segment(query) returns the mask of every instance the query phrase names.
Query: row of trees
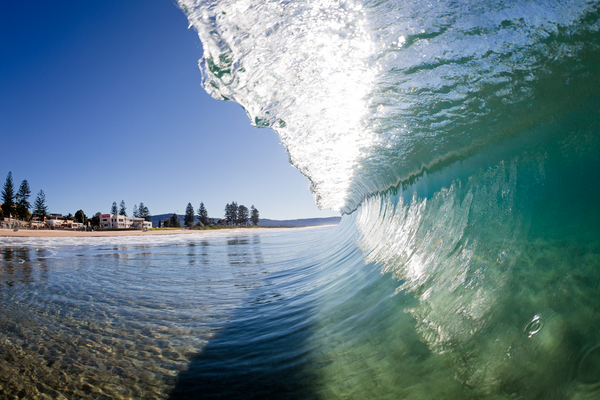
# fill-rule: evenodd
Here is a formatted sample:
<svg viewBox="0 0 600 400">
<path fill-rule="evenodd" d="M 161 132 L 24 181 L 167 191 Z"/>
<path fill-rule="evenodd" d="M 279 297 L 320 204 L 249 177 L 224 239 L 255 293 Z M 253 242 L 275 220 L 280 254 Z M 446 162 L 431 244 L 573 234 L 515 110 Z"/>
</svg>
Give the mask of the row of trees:
<svg viewBox="0 0 600 400">
<path fill-rule="evenodd" d="M 219 220 L 219 223 L 229 225 L 246 225 L 250 224 L 257 225 L 259 221 L 259 211 L 252 205 L 250 209 L 243 205 L 238 206 L 237 202 L 232 202 L 231 204 L 227 204 L 225 208 L 225 216 L 224 220 Z M 191 203 L 188 203 L 184 216 L 184 226 L 188 227 L 192 227 L 197 216 L 198 221 L 197 225 L 202 226 L 214 224 L 214 220 L 208 217 L 208 213 L 202 201 L 196 213 Z M 165 227 L 181 227 L 179 216 L 174 212 L 169 219 L 165 219 L 164 224 Z M 159 220 L 159 227 L 161 227 L 162 222 Z"/>
<path fill-rule="evenodd" d="M 35 216 L 41 219 L 47 216 L 48 210 L 44 192 L 40 190 L 33 205 L 33 211 L 29 201 L 31 191 L 27 180 L 23 180 L 16 194 L 11 172 L 9 172 L 5 181 L 1 195 L 3 203 L 1 209 L 4 218 L 13 216 L 22 221 L 27 221 Z M 251 223 L 256 226 L 259 221 L 259 211 L 252 205 L 250 209 L 243 205 L 238 205 L 236 201 L 225 206 L 225 220 L 219 220 L 219 223 L 229 225 L 247 225 Z M 209 216 L 203 202 L 201 202 L 196 214 L 190 202 L 187 206 L 184 217 L 184 226 L 189 227 L 193 226 L 197 215 L 198 225 L 203 226 L 216 223 Z M 134 205 L 133 217 L 140 218 L 150 221 L 151 217 L 150 211 L 143 202 L 138 205 Z M 126 207 L 123 199 L 118 207 L 116 202 L 112 203 L 110 214 L 127 216 Z M 68 220 L 74 220 L 86 225 L 88 218 L 82 210 L 78 210 L 74 216 L 70 214 L 64 217 Z M 164 221 L 164 226 L 177 227 L 181 226 L 178 214 L 173 214 L 170 218 Z M 99 225 L 100 215 L 99 211 L 90 220 L 93 227 Z M 161 227 L 161 220 L 158 225 Z"/>
<path fill-rule="evenodd" d="M 202 226 L 208 225 L 213 222 L 208 216 L 208 213 L 205 207 L 203 202 L 201 202 L 197 212 L 198 221 L 197 225 Z M 192 227 L 194 223 L 196 217 L 194 209 L 191 203 L 188 203 L 184 216 L 184 226 L 188 227 Z M 180 227 L 181 225 L 178 214 L 173 213 L 170 218 L 164 221 L 164 227 Z M 159 227 L 161 227 L 161 223 L 159 220 Z"/>
<path fill-rule="evenodd" d="M 23 180 L 17 192 L 15 194 L 12 172 L 9 171 L 1 193 L 2 203 L 1 211 L 2 217 L 14 217 L 22 221 L 28 221 L 36 216 L 39 220 L 43 220 L 48 214 L 48 209 L 45 194 L 42 189 L 39 191 L 32 207 L 29 201 L 31 195 L 31 191 L 27 180 Z M 66 221 L 75 221 L 85 225 L 89 220 L 93 226 L 98 226 L 100 221 L 100 212 L 96 213 L 92 218 L 88 219 L 84 212 L 80 209 L 73 215 L 70 213 L 62 219 Z"/>
<path fill-rule="evenodd" d="M 40 190 L 33 205 L 33 210 L 30 211 L 32 207 L 29 201 L 31 195 L 31 191 L 27 180 L 23 180 L 16 194 L 11 171 L 9 171 L 1 194 L 3 204 L 1 208 L 3 217 L 7 218 L 11 216 L 23 221 L 28 221 L 33 216 L 43 219 L 48 213 L 44 191 Z"/>
<path fill-rule="evenodd" d="M 253 225 L 257 225 L 259 221 L 259 211 L 252 205 L 250 209 L 243 205 L 238 206 L 237 202 L 228 203 L 225 207 L 225 223 L 228 225 L 247 225 L 251 222 Z"/>
<path fill-rule="evenodd" d="M 133 212 L 133 217 L 138 218 L 144 218 L 146 221 L 150 221 L 151 215 L 149 209 L 145 206 L 143 202 L 138 205 L 134 205 Z M 113 201 L 111 208 L 111 214 L 118 215 L 127 216 L 126 207 L 124 200 L 120 202 L 119 208 L 117 208 L 117 203 Z"/>
<path fill-rule="evenodd" d="M 198 221 L 197 225 L 201 226 L 205 226 L 215 222 L 212 219 L 208 217 L 208 213 L 202 201 L 197 211 L 197 215 Z M 184 216 L 184 226 L 188 227 L 192 227 L 196 218 L 196 215 L 193 207 L 191 203 L 188 203 Z M 164 221 L 164 227 L 180 227 L 181 225 L 178 214 L 173 213 L 170 218 Z M 161 221 L 159 221 L 159 227 L 161 227 Z"/>
</svg>

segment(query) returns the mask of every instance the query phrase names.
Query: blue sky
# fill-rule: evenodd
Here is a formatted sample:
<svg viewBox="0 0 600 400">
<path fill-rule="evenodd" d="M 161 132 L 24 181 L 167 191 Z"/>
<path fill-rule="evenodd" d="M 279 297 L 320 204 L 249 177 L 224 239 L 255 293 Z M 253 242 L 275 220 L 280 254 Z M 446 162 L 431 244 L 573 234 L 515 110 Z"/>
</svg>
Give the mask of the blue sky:
<svg viewBox="0 0 600 400">
<path fill-rule="evenodd" d="M 11 170 L 16 187 L 26 178 L 32 189 L 31 203 L 40 189 L 44 190 L 50 212 L 66 214 L 82 209 L 89 216 L 98 211 L 108 212 L 113 201 L 125 201 L 130 216 L 134 205 L 144 202 L 152 214 L 184 212 L 188 201 L 197 209 L 202 200 L 212 217 L 222 216 L 225 204 L 232 201 L 249 206 L 255 204 L 263 218 L 282 219 L 325 217 L 339 214 L 330 210 L 319 211 L 308 188 L 308 181 L 290 163 L 275 131 L 252 128 L 244 111 L 238 104 L 214 100 L 203 91 L 197 63 L 203 52 L 196 32 L 190 29 L 183 13 L 170 0 L 105 0 L 98 2 L 69 1 L 2 2 L 0 6 L 0 129 L 0 182 Z"/>
</svg>

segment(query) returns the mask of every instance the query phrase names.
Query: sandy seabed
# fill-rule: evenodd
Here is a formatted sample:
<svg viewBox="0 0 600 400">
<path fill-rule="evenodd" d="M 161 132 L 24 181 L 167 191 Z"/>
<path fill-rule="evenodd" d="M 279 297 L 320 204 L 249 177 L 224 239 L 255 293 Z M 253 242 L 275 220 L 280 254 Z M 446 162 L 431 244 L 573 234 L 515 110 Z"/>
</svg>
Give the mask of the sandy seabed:
<svg viewBox="0 0 600 400">
<path fill-rule="evenodd" d="M 93 231 L 89 232 L 83 231 L 55 230 L 40 230 L 20 229 L 16 231 L 12 229 L 0 229 L 0 237 L 101 237 L 124 236 L 157 235 L 190 234 L 195 233 L 237 231 L 250 230 L 243 228 L 233 228 L 231 229 L 207 230 L 190 230 L 184 229 L 152 231 L 131 230 L 121 231 Z M 270 228 L 252 228 L 251 231 L 265 230 Z"/>
</svg>

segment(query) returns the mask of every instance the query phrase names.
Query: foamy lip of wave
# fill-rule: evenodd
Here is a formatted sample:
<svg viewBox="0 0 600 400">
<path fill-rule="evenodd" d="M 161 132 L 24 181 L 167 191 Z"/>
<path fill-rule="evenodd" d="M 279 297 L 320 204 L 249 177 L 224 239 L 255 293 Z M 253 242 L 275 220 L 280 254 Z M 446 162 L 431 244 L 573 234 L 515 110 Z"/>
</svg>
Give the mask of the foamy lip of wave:
<svg viewBox="0 0 600 400">
<path fill-rule="evenodd" d="M 540 1 L 469 4 L 447 0 L 433 3 L 417 0 L 399 4 L 385 1 L 375 4 L 346 1 L 315 0 L 295 2 L 235 0 L 213 1 L 177 0 L 199 35 L 205 52 L 200 62 L 204 88 L 215 98 L 235 101 L 244 107 L 255 126 L 270 127 L 278 132 L 292 162 L 310 181 L 319 206 L 350 213 L 367 194 L 386 189 L 449 154 L 462 154 L 472 150 L 474 142 L 480 146 L 514 134 L 517 129 L 495 129 L 488 126 L 510 111 L 516 121 L 535 94 L 535 82 L 549 75 L 549 65 L 571 58 L 581 50 L 581 43 L 567 39 L 580 29 L 591 32 L 598 29 L 598 22 L 572 29 L 596 4 L 577 0 Z M 547 116 L 554 112 L 552 108 L 540 107 Z"/>
<path fill-rule="evenodd" d="M 237 1 L 202 2 L 182 0 L 178 4 L 186 12 L 191 23 L 197 30 L 204 46 L 204 55 L 200 62 L 206 90 L 215 98 L 234 100 L 245 108 L 254 125 L 271 127 L 277 131 L 290 156 L 292 164 L 310 179 L 312 188 L 321 207 L 339 209 L 344 206 L 353 171 L 362 155 L 375 141 L 374 134 L 360 125 L 367 110 L 366 98 L 373 83 L 377 71 L 369 61 L 375 52 L 365 20 L 365 12 L 360 4 L 348 1 L 337 2 L 327 1 L 297 2 L 284 3 L 275 1 L 259 2 Z"/>
</svg>

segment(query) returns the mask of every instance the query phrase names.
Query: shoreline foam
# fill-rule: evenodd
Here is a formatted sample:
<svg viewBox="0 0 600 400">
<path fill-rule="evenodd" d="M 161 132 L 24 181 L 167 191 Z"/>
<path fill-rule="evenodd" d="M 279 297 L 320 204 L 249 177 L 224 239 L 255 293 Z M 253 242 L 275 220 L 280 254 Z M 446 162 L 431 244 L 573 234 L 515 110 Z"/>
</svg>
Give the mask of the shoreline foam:
<svg viewBox="0 0 600 400">
<path fill-rule="evenodd" d="M 138 230 L 116 231 L 93 231 L 89 232 L 83 231 L 51 230 L 36 230 L 20 229 L 17 231 L 10 229 L 0 229 L 0 237 L 102 237 L 125 236 L 167 235 L 180 234 L 187 234 L 207 232 L 230 232 L 247 230 L 247 228 L 230 228 L 214 230 L 191 230 L 183 229 L 159 231 L 144 231 Z M 252 228 L 251 231 L 264 230 L 272 230 L 272 228 Z"/>
</svg>

